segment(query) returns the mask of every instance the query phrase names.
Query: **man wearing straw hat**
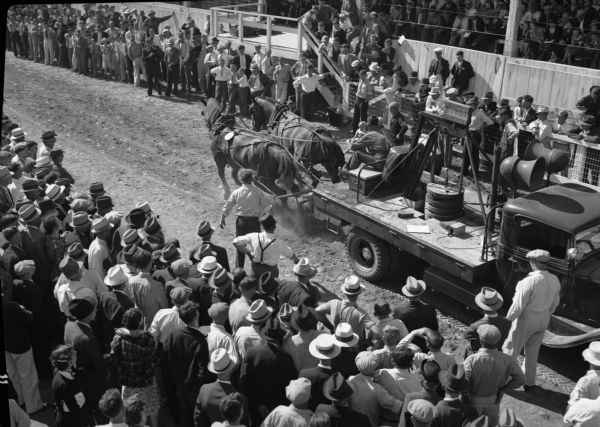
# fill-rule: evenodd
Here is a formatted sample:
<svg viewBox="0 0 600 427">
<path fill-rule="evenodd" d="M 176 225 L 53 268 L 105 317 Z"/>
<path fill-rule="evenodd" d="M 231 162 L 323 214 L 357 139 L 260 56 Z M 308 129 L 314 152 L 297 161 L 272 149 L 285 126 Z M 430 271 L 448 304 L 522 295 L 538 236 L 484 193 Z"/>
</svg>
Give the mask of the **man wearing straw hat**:
<svg viewBox="0 0 600 427">
<path fill-rule="evenodd" d="M 209 426 L 213 423 L 217 424 L 225 420 L 220 409 L 220 401 L 229 394 L 239 392 L 231 383 L 231 375 L 238 363 L 238 359 L 223 348 L 216 348 L 210 354 L 210 360 L 208 364 L 208 370 L 217 376 L 217 380 L 212 383 L 203 385 L 200 389 L 196 402 L 194 412 L 194 425 L 199 426 Z M 244 408 L 244 417 L 247 422 L 248 414 L 248 405 L 246 397 L 241 395 Z"/>
<path fill-rule="evenodd" d="M 489 287 L 483 287 L 479 293 L 475 297 L 475 303 L 480 309 L 484 316 L 477 321 L 470 324 L 468 329 L 464 332 L 464 337 L 469 343 L 470 351 L 475 353 L 479 348 L 479 338 L 477 334 L 477 328 L 483 324 L 490 324 L 496 326 L 500 330 L 502 337 L 498 344 L 498 349 L 501 350 L 505 340 L 508 335 L 511 325 L 510 321 L 504 317 L 499 315 L 498 310 L 503 306 L 503 299 L 500 293 L 494 289 Z"/>
<path fill-rule="evenodd" d="M 104 341 L 106 348 L 110 348 L 110 344 L 116 329 L 122 326 L 121 322 L 124 314 L 128 309 L 134 307 L 134 303 L 125 291 L 125 286 L 128 279 L 121 265 L 117 265 L 110 268 L 104 278 L 104 282 L 109 291 L 101 294 L 98 301 L 98 309 L 97 318 L 100 322 L 103 333 Z"/>
<path fill-rule="evenodd" d="M 307 425 L 314 413 L 308 407 L 309 400 L 311 396 L 311 384 L 308 379 L 300 377 L 300 378 L 291 380 L 289 384 L 285 389 L 286 398 L 292 403 L 289 406 L 279 405 L 266 417 L 261 426 L 268 427 L 291 426 L 296 426 Z"/>
<path fill-rule="evenodd" d="M 266 340 L 263 329 L 268 319 L 272 316 L 273 310 L 270 306 L 269 308 L 263 299 L 258 299 L 251 304 L 247 317 L 247 321 L 252 325 L 248 326 L 243 326 L 238 329 L 233 337 L 241 359 L 245 359 L 246 351 L 251 347 L 260 345 L 266 342 Z"/>
<path fill-rule="evenodd" d="M 347 323 L 351 325 L 353 331 L 361 338 L 366 338 L 365 329 L 370 329 L 374 323 L 368 314 L 363 308 L 358 306 L 357 301 L 360 294 L 365 290 L 365 286 L 361 283 L 359 278 L 354 275 L 349 275 L 344 279 L 344 283 L 340 286 L 343 294 L 343 299 L 333 299 L 316 307 L 317 312 L 326 315 L 331 324 L 336 327 L 341 323 Z"/>
<path fill-rule="evenodd" d="M 105 278 L 106 272 L 111 266 L 110 252 L 108 247 L 108 243 L 111 237 L 113 228 L 112 226 L 105 217 L 95 219 L 92 223 L 91 230 L 96 237 L 91 243 L 88 250 L 88 263 L 89 269 L 97 272 L 103 280 Z"/>
<path fill-rule="evenodd" d="M 320 334 L 311 341 L 308 348 L 309 354 L 318 360 L 318 366 L 304 369 L 299 372 L 298 376 L 306 378 L 311 381 L 311 398 L 309 404 L 310 409 L 315 410 L 318 405 L 329 403 L 323 394 L 323 385 L 331 376 L 335 372 L 332 368 L 331 361 L 340 354 L 341 348 L 338 344 L 334 336 L 329 334 Z"/>
<path fill-rule="evenodd" d="M 547 250 L 536 249 L 527 253 L 526 257 L 529 261 L 532 272 L 522 280 L 517 283 L 512 303 L 506 317 L 512 324 L 508 337 L 504 344 L 503 350 L 516 360 L 524 348 L 525 352 L 524 369 L 526 379 L 524 387 L 525 391 L 534 391 L 537 363 L 539 352 L 545 332 L 550 322 L 551 316 L 559 305 L 561 285 L 558 277 L 547 271 L 550 254 Z"/>
<path fill-rule="evenodd" d="M 587 349 L 582 352 L 583 359 L 589 363 L 589 369 L 586 374 L 578 380 L 570 395 L 569 406 L 571 406 L 582 398 L 595 399 L 600 396 L 600 341 L 596 341 L 590 343 Z"/>
</svg>

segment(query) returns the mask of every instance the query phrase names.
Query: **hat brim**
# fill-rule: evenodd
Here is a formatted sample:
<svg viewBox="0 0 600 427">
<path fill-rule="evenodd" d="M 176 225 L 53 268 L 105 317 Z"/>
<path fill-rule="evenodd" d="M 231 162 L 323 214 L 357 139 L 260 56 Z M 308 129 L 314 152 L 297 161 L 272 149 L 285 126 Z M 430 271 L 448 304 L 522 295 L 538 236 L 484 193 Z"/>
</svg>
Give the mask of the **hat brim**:
<svg viewBox="0 0 600 427">
<path fill-rule="evenodd" d="M 133 242 L 128 243 L 126 242 L 125 241 L 123 237 L 120 242 L 121 246 L 123 248 L 129 245 L 130 244 L 137 244 L 140 240 L 139 238 Z"/>
<path fill-rule="evenodd" d="M 201 233 L 197 231 L 197 235 L 200 237 L 205 236 L 211 233 L 213 233 L 217 230 L 215 228 L 211 226 L 209 230 L 203 233 Z"/>
<path fill-rule="evenodd" d="M 138 224 L 132 222 L 131 219 L 130 214 L 129 214 L 125 216 L 125 221 L 130 225 L 137 228 L 142 228 L 143 226 L 144 221 Z"/>
<path fill-rule="evenodd" d="M 312 277 L 316 275 L 317 273 L 317 269 L 313 267 L 309 267 L 309 270 L 306 272 L 300 272 L 296 265 L 295 264 L 292 270 L 296 275 L 303 276 L 310 276 Z"/>
<path fill-rule="evenodd" d="M 333 402 L 337 402 L 344 401 L 348 399 L 352 396 L 353 393 L 350 393 L 346 396 L 339 397 L 335 398 L 329 393 L 332 391 L 327 388 L 327 384 L 323 384 L 323 389 L 322 391 L 324 396 L 329 400 Z M 351 387 L 348 387 L 349 391 L 353 391 Z"/>
<path fill-rule="evenodd" d="M 177 254 L 180 256 L 170 259 L 168 259 L 164 258 L 164 255 L 161 255 L 159 258 L 160 261 L 164 263 L 171 263 L 181 258 L 181 251 L 178 247 L 177 250 Z"/>
<path fill-rule="evenodd" d="M 483 297 L 480 293 L 475 296 L 475 302 L 479 308 L 480 308 L 485 311 L 492 312 L 494 312 L 498 310 L 503 305 L 504 301 L 500 298 L 497 303 L 493 305 L 489 305 L 484 302 Z"/>
<path fill-rule="evenodd" d="M 232 274 L 228 272 L 227 275 L 228 279 L 220 285 L 218 286 L 211 280 L 209 280 L 209 286 L 214 289 L 220 289 L 229 285 L 232 285 L 233 281 L 233 276 Z"/>
<path fill-rule="evenodd" d="M 110 287 L 114 287 L 122 285 L 128 282 L 127 281 L 127 280 L 121 283 L 113 283 L 110 279 L 108 275 L 106 275 L 103 281 L 106 286 Z"/>
<path fill-rule="evenodd" d="M 29 224 L 34 222 L 41 218 L 41 211 L 39 208 L 35 207 L 34 208 L 37 213 L 37 215 L 35 215 L 31 218 L 27 220 L 23 220 L 23 219 L 19 217 L 19 220 L 25 224 Z"/>
<path fill-rule="evenodd" d="M 238 358 L 234 355 L 229 355 L 230 361 L 230 362 L 225 369 L 221 370 L 219 370 L 215 369 L 213 361 L 209 361 L 207 367 L 209 371 L 215 374 L 221 374 L 234 370 L 238 363 Z"/>
<path fill-rule="evenodd" d="M 338 356 L 341 352 L 341 348 L 336 340 L 334 346 L 332 352 L 328 354 L 326 354 L 317 349 L 315 339 L 309 345 L 309 353 L 314 357 L 321 360 L 330 360 Z"/>
<path fill-rule="evenodd" d="M 596 365 L 600 365 L 600 357 L 598 357 L 594 356 L 593 352 L 588 348 L 588 349 L 583 350 L 582 355 L 584 360 L 592 364 Z"/>
<path fill-rule="evenodd" d="M 358 343 L 359 339 L 358 335 L 354 332 L 353 335 L 352 340 L 348 341 L 342 341 L 338 340 L 336 336 L 334 334 L 334 339 L 337 344 L 341 347 L 347 348 L 354 347 Z"/>
<path fill-rule="evenodd" d="M 205 270 L 200 267 L 200 264 L 198 264 L 197 269 L 200 273 L 205 274 L 210 274 L 214 272 L 217 268 L 221 267 L 222 266 L 218 263 L 217 263 L 215 268 L 210 270 Z"/>
<path fill-rule="evenodd" d="M 438 376 L 441 384 L 444 388 L 454 392 L 461 393 L 465 391 L 469 388 L 469 383 L 465 378 L 459 379 L 454 381 L 454 384 L 449 383 L 448 379 L 449 371 L 441 371 Z"/>
<path fill-rule="evenodd" d="M 262 318 L 254 319 L 249 312 L 247 315 L 245 319 L 251 323 L 260 323 L 264 322 L 269 319 L 272 315 L 273 311 L 273 308 L 267 306 L 267 311 L 263 317 Z"/>
<path fill-rule="evenodd" d="M 365 285 L 361 284 L 360 284 L 358 289 L 357 290 L 349 291 L 346 289 L 346 285 L 344 284 L 343 284 L 340 289 L 344 294 L 351 295 L 356 295 L 360 294 L 366 290 L 366 289 Z"/>
</svg>

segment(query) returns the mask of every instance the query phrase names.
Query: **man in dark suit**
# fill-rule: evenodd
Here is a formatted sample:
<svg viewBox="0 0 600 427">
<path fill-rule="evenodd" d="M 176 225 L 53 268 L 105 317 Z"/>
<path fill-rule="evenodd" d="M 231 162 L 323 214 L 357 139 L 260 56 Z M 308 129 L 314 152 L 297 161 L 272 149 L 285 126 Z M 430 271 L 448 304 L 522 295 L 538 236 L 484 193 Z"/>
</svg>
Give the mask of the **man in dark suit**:
<svg viewBox="0 0 600 427">
<path fill-rule="evenodd" d="M 437 332 L 439 328 L 435 307 L 420 301 L 420 296 L 426 291 L 426 285 L 424 281 L 409 276 L 404 287 L 402 289 L 403 294 L 409 299 L 402 302 L 394 308 L 393 317 L 403 321 L 409 332 L 422 327 L 426 327 Z M 426 348 L 425 340 L 421 337 L 417 337 L 412 341 L 422 349 Z"/>
<path fill-rule="evenodd" d="M 223 247 L 216 245 L 210 241 L 215 230 L 208 221 L 201 221 L 197 228 L 197 236 L 201 239 L 201 243 L 190 251 L 190 260 L 198 262 L 201 260 L 194 254 L 205 253 L 206 249 L 205 245 L 208 244 L 213 254 L 209 254 L 216 257 L 218 263 L 228 272 L 230 272 L 230 268 L 228 260 L 227 250 Z M 234 63 L 236 58 L 235 56 Z"/>
<path fill-rule="evenodd" d="M 245 53 L 245 45 L 239 45 L 237 50 L 239 54 L 233 58 L 232 63 L 236 64 L 239 70 L 243 68 L 247 78 L 249 78 L 251 73 L 250 69 L 250 65 L 252 61 L 251 56 Z"/>
<path fill-rule="evenodd" d="M 464 55 L 463 51 L 458 51 L 456 54 L 456 61 L 453 65 L 451 70 L 452 78 L 452 86 L 458 90 L 458 94 L 459 96 L 468 89 L 470 79 L 474 77 L 475 74 L 472 66 L 470 62 L 464 60 Z"/>
<path fill-rule="evenodd" d="M 337 325 L 334 337 L 341 348 L 341 352 L 332 361 L 332 367 L 333 371 L 342 373 L 346 379 L 353 375 L 357 375 L 359 371 L 356 365 L 355 360 L 359 352 L 358 344 L 359 338 L 357 334 L 353 332 L 351 325 L 348 323 L 342 322 Z"/>
<path fill-rule="evenodd" d="M 478 351 L 480 347 L 479 337 L 477 333 L 477 328 L 484 324 L 490 324 L 496 326 L 500 331 L 502 336 L 497 346 L 498 350 L 502 351 L 502 346 L 509 333 L 511 326 L 511 322 L 503 316 L 498 315 L 498 310 L 503 306 L 503 298 L 495 289 L 487 287 L 483 287 L 480 292 L 475 297 L 475 301 L 477 305 L 481 310 L 484 315 L 482 318 L 471 324 L 464 334 L 464 337 L 469 343 L 465 351 L 465 359 L 467 355 Z"/>
<path fill-rule="evenodd" d="M 515 120 L 519 125 L 524 126 L 528 125 L 537 119 L 537 112 L 532 106 L 534 98 L 530 95 L 524 95 L 522 98 L 522 103 L 520 109 L 521 113 L 519 117 L 515 117 Z"/>
<path fill-rule="evenodd" d="M 450 76 L 450 71 L 449 62 L 445 59 L 442 56 L 443 49 L 440 47 L 434 48 L 435 57 L 432 61 L 429 68 L 429 76 L 434 75 L 441 75 L 444 87 L 446 83 L 446 79 Z"/>
<path fill-rule="evenodd" d="M 455 364 L 447 371 L 441 375 L 441 382 L 445 392 L 445 397 L 437 403 L 436 408 L 438 414 L 436 418 L 435 425 L 441 427 L 448 427 L 461 426 L 465 418 L 477 415 L 476 411 L 471 407 L 464 405 L 461 398 L 461 394 L 466 392 L 468 388 L 468 383 L 465 377 L 465 372 L 462 364 Z"/>
<path fill-rule="evenodd" d="M 292 267 L 296 277 L 296 281 L 284 280 L 279 280 L 280 285 L 278 291 L 279 301 L 280 305 L 286 303 L 294 307 L 302 305 L 315 308 L 320 299 L 320 292 L 316 287 L 310 283 L 310 279 L 316 275 L 316 269 L 311 266 L 308 258 L 302 258 Z"/>
<path fill-rule="evenodd" d="M 197 397 L 194 413 L 194 423 L 195 427 L 210 427 L 212 423 L 225 421 L 220 406 L 221 399 L 232 393 L 239 392 L 231 383 L 231 376 L 238 362 L 237 357 L 231 357 L 224 348 L 217 348 L 211 353 L 208 365 L 208 370 L 217 376 L 217 381 L 202 386 Z M 243 422 L 247 424 L 248 410 L 247 400 L 245 396 L 242 397 L 244 408 L 243 412 L 244 414 Z"/>
<path fill-rule="evenodd" d="M 91 402 L 93 412 L 97 422 L 101 424 L 106 419 L 99 410 L 98 403 L 106 388 L 106 380 L 107 366 L 103 356 L 102 345 L 93 332 L 89 323 L 94 320 L 96 313 L 96 307 L 89 301 L 85 299 L 72 299 L 68 305 L 68 310 L 72 319 L 66 323 L 64 331 L 64 342 L 71 345 L 77 354 L 76 368 L 82 384 L 85 384 L 83 393 L 87 403 Z"/>
<path fill-rule="evenodd" d="M 404 135 L 409 128 L 400 111 L 400 107 L 397 101 L 393 101 L 388 105 L 388 109 L 384 111 L 384 114 L 381 120 L 385 135 L 393 146 L 403 145 L 404 141 Z"/>
<path fill-rule="evenodd" d="M 240 374 L 240 391 L 247 396 L 252 424 L 258 426 L 270 411 L 279 405 L 287 406 L 286 387 L 292 379 L 297 378 L 297 373 L 292 358 L 280 349 L 285 332 L 280 328 L 278 319 L 270 318 L 266 324 L 264 331 L 267 340 L 267 344 L 251 347 L 247 350 L 246 356 L 242 363 Z"/>
<path fill-rule="evenodd" d="M 412 421 L 410 412 L 408 410 L 408 406 L 410 402 L 419 399 L 424 399 L 435 405 L 443 399 L 437 392 L 440 388 L 440 382 L 438 377 L 440 372 L 440 367 L 434 360 L 425 360 L 421 363 L 420 374 L 423 379 L 422 383 L 423 387 L 423 390 L 416 392 L 407 393 L 404 400 L 399 422 L 398 427 L 413 427 L 414 425 Z"/>
<path fill-rule="evenodd" d="M 311 383 L 311 396 L 309 402 L 309 409 L 314 411 L 319 404 L 327 404 L 328 402 L 323 393 L 323 386 L 327 380 L 331 377 L 334 372 L 331 366 L 332 359 L 339 355 L 341 349 L 332 335 L 328 334 L 322 334 L 313 339 L 309 346 L 309 353 L 320 361 L 317 367 L 302 369 L 299 373 L 298 377 L 303 377 L 309 379 Z"/>
<path fill-rule="evenodd" d="M 164 371 L 169 373 L 171 381 L 176 384 L 180 413 L 180 426 L 185 427 L 194 427 L 193 417 L 195 404 L 201 386 L 212 382 L 215 378 L 214 374 L 209 371 L 207 366 L 209 361 L 208 346 L 205 335 L 198 328 L 198 305 L 189 301 L 178 308 L 180 318 L 186 325 L 172 332 L 165 342 L 162 358 L 163 367 Z"/>
<path fill-rule="evenodd" d="M 109 269 L 104 279 L 104 282 L 110 291 L 102 293 L 99 297 L 98 306 L 98 320 L 103 331 L 104 347 L 107 351 L 110 350 L 110 345 L 116 329 L 122 326 L 122 319 L 124 314 L 129 308 L 133 308 L 134 304 L 130 297 L 124 291 L 128 279 L 120 264 Z"/>
<path fill-rule="evenodd" d="M 324 412 L 328 414 L 331 420 L 331 427 L 338 427 L 350 426 L 357 427 L 371 427 L 370 419 L 365 414 L 355 411 L 349 407 L 349 401 L 354 391 L 338 371 L 330 376 L 323 386 L 323 396 L 333 403 L 329 405 L 320 404 L 315 412 Z"/>
</svg>

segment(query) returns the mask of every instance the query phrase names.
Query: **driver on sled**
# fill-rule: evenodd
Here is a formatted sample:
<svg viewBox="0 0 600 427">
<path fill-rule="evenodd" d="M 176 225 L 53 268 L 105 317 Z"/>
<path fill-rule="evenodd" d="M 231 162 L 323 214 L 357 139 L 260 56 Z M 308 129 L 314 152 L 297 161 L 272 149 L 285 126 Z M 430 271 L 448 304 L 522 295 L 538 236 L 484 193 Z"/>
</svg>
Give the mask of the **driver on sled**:
<svg viewBox="0 0 600 427">
<path fill-rule="evenodd" d="M 348 171 L 358 168 L 362 164 L 367 164 L 373 169 L 380 171 L 384 168 L 385 162 L 391 147 L 403 144 L 403 138 L 408 128 L 400 112 L 399 105 L 397 102 L 391 102 L 383 118 L 372 117 L 370 125 L 373 126 L 382 125 L 383 129 L 383 135 L 375 131 L 368 132 L 353 143 L 350 148 L 353 152 L 352 156 L 345 165 L 343 172 L 347 175 Z"/>
</svg>

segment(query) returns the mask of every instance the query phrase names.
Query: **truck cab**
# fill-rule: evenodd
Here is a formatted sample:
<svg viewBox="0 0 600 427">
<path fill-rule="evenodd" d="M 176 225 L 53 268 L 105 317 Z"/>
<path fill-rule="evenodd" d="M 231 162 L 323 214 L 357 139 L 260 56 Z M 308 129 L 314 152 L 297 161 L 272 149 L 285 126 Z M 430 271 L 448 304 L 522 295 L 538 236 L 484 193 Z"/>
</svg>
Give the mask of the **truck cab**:
<svg viewBox="0 0 600 427">
<path fill-rule="evenodd" d="M 560 303 L 556 312 L 545 343 L 555 347 L 565 347 L 588 341 L 592 334 L 600 335 L 600 259 L 600 192 L 580 184 L 563 184 L 548 187 L 509 201 L 503 207 L 500 233 L 497 250 L 496 266 L 502 293 L 509 298 L 513 295 L 516 284 L 530 272 L 526 253 L 534 249 L 545 249 L 552 255 L 548 265 L 549 271 L 557 275 L 561 283 Z"/>
</svg>

